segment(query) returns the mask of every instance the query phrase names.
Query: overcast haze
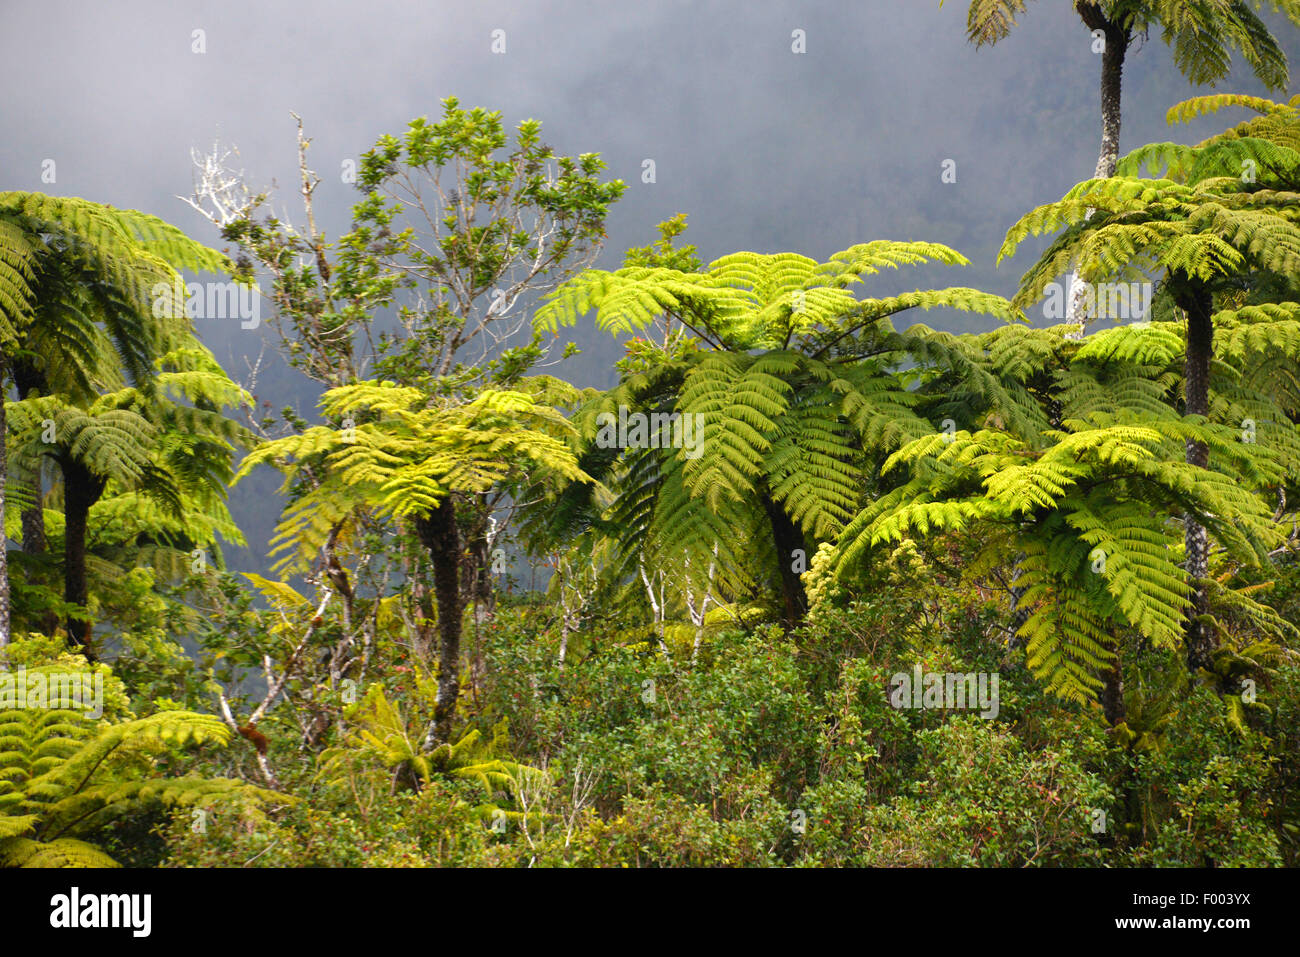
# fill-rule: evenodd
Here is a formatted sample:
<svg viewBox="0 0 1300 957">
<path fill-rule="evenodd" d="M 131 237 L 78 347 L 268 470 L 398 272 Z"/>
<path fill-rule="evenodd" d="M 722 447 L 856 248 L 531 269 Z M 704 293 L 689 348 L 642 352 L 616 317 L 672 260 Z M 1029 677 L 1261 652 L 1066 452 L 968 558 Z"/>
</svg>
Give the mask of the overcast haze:
<svg viewBox="0 0 1300 957">
<path fill-rule="evenodd" d="M 1067 0 L 1038 0 L 1006 42 L 978 51 L 966 41 L 964 1 L 912 0 L 701 2 L 346 2 L 28 2 L 0 1 L 0 188 L 40 190 L 145 210 L 172 221 L 203 242 L 221 245 L 213 227 L 174 197 L 191 191 L 190 149 L 221 138 L 238 146 L 251 186 L 280 184 L 274 207 L 297 215 L 293 110 L 302 116 L 313 142 L 310 161 L 325 180 L 317 192 L 319 220 L 332 238 L 346 230 L 355 191 L 340 181 L 340 165 L 420 115 L 436 116 L 442 96 L 457 95 L 464 105 L 501 109 L 509 125 L 531 116 L 543 122 L 543 139 L 562 153 L 599 152 L 629 188 L 612 212 L 602 266 L 614 267 L 627 247 L 652 241 L 654 224 L 679 211 L 689 214 L 691 240 L 706 261 L 737 249 L 798 251 L 820 259 L 853 243 L 878 238 L 945 242 L 972 259 L 971 268 L 902 272 L 869 289 L 890 292 L 932 284 L 971 285 L 1010 296 L 1032 250 L 996 270 L 992 262 L 1007 227 L 1028 208 L 1054 199 L 1093 171 L 1100 137 L 1098 94 L 1100 59 Z M 1225 125 L 1223 117 L 1172 130 L 1163 123 L 1167 106 L 1197 92 L 1177 73 L 1165 44 L 1154 35 L 1131 52 L 1125 73 L 1123 152 L 1150 140 L 1195 140 Z M 200 331 L 236 378 L 265 334 L 211 321 Z M 585 355 L 564 369 L 580 385 L 608 386 L 617 343 L 580 329 Z M 262 527 L 269 476 L 235 492 L 235 510 L 257 552 L 271 530 Z M 261 390 L 266 399 L 310 405 L 315 395 L 283 373 Z M 931 314 L 915 318 L 956 330 L 986 327 L 989 321 Z M 1297 30 L 1271 16 L 1294 67 L 1300 60 Z M 1244 68 L 1218 90 L 1264 93 Z M 657 182 L 641 183 L 642 160 L 655 160 Z M 957 183 L 939 180 L 945 159 L 956 161 Z M 206 31 L 206 54 L 190 52 L 195 29 Z M 791 33 L 805 30 L 807 52 L 793 54 Z M 492 31 L 505 30 L 506 53 L 492 53 Z M 41 182 L 42 162 L 56 162 L 56 183 Z"/>
</svg>

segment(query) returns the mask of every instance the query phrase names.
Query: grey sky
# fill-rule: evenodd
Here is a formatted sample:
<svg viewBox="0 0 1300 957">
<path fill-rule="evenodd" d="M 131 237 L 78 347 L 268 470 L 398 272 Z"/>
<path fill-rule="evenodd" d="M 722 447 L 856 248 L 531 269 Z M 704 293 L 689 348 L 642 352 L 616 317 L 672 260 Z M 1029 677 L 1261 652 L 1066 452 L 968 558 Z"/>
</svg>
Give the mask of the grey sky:
<svg viewBox="0 0 1300 957">
<path fill-rule="evenodd" d="M 472 2 L 393 0 L 30 2 L 3 0 L 0 20 L 0 188 L 37 189 L 146 210 L 175 222 L 197 238 L 219 246 L 215 229 L 173 197 L 190 192 L 190 149 L 220 136 L 237 144 L 252 185 L 280 184 L 276 208 L 296 212 L 293 110 L 301 114 L 314 141 L 311 161 L 325 179 L 317 194 L 322 222 L 332 237 L 344 231 L 355 192 L 339 180 L 341 164 L 418 115 L 437 115 L 440 98 L 454 93 L 464 105 L 501 109 L 511 125 L 528 116 L 542 120 L 544 139 L 564 153 L 599 151 L 630 189 L 613 211 L 602 266 L 615 266 L 626 247 L 652 240 L 654 224 L 678 211 L 689 213 L 689 236 L 706 260 L 738 249 L 798 251 L 820 259 L 855 242 L 881 238 L 930 240 L 952 244 L 973 261 L 972 268 L 901 272 L 870 288 L 891 292 L 933 284 L 968 285 L 1010 295 L 1031 253 L 995 270 L 992 262 L 1007 227 L 1028 208 L 1052 200 L 1093 171 L 1100 134 L 1098 112 L 1099 58 L 1067 0 L 1038 0 L 1007 42 L 978 51 L 964 40 L 965 2 L 955 0 L 841 0 Z M 1130 56 L 1125 76 L 1123 151 L 1154 139 L 1194 140 L 1225 125 L 1222 117 L 1171 130 L 1163 123 L 1166 107 L 1195 92 L 1177 72 L 1165 44 L 1154 35 Z M 607 385 L 618 345 L 589 331 L 577 332 L 586 355 L 565 371 L 581 385 Z M 242 356 L 258 352 L 262 333 L 213 322 L 201 330 L 233 375 L 244 374 Z M 1294 65 L 1300 64 L 1300 32 L 1271 16 Z M 275 402 L 312 402 L 313 395 L 283 376 Z M 955 329 L 983 328 L 989 322 L 931 315 L 914 318 Z M 1220 91 L 1263 93 L 1244 68 Z M 269 478 L 236 495 L 237 512 L 272 483 Z M 655 159 L 657 183 L 641 183 L 641 163 Z M 944 159 L 956 161 L 957 183 L 939 180 Z M 794 29 L 806 31 L 807 53 L 790 51 Z M 40 181 L 46 158 L 58 164 L 55 184 Z M 506 54 L 490 51 L 495 29 L 506 31 Z M 206 54 L 191 52 L 195 29 L 206 32 Z M 256 548 L 269 530 L 249 529 Z"/>
</svg>

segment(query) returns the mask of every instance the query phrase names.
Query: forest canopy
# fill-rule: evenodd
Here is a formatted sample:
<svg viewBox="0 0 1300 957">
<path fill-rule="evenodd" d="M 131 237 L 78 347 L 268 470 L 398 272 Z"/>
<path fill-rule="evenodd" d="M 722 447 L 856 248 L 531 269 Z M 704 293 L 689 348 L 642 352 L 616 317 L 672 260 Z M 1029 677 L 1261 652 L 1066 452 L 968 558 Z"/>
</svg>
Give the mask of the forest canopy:
<svg viewBox="0 0 1300 957">
<path fill-rule="evenodd" d="M 298 119 L 295 223 L 217 151 L 201 156 L 190 206 L 206 218 L 203 234 L 104 201 L 29 190 L 0 191 L 0 535 L 0 867 L 1294 866 L 1300 858 L 1300 393 L 1300 100 L 1216 92 L 1169 105 L 1170 127 L 1214 117 L 1217 134 L 1120 150 L 1122 68 L 1139 37 L 1160 34 L 1177 69 L 1196 86 L 1225 80 L 1234 54 L 1275 97 L 1290 84 L 1285 54 L 1253 3 L 1079 2 L 1072 7 L 1101 49 L 1101 145 L 1094 174 L 993 229 L 1022 278 L 1009 298 L 969 286 L 967 254 L 921 235 L 863 235 L 830 256 L 739 249 L 704 262 L 676 208 L 613 268 L 596 268 L 611 214 L 628 189 L 596 151 L 567 155 L 545 143 L 542 124 L 450 98 L 358 154 L 347 231 L 325 235 L 307 126 Z M 197 319 L 218 307 L 267 330 L 280 358 L 312 385 L 314 409 L 273 408 L 205 345 Z M 573 329 L 620 349 L 601 389 L 572 383 L 554 371 Z M 230 490 L 271 472 L 280 480 L 275 529 L 239 527 L 229 506 Z M 973 0 L 966 29 L 977 47 L 1003 42 L 1032 4 Z M 265 574 L 231 571 L 224 549 L 261 548 Z M 957 312 L 978 331 L 936 329 L 932 316 Z M 1300 4 L 1286 2 L 1283 24 L 1300 24 Z"/>
</svg>

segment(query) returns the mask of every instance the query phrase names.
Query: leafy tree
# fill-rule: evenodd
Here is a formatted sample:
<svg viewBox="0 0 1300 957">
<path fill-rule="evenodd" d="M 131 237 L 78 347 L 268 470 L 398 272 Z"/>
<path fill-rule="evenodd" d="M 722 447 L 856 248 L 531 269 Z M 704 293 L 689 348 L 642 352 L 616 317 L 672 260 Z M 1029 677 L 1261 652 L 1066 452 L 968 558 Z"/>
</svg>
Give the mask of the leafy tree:
<svg viewBox="0 0 1300 957">
<path fill-rule="evenodd" d="M 448 97 L 438 119 L 414 119 L 400 136 L 383 136 L 361 159 L 351 231 L 332 243 L 316 226 L 312 197 L 321 179 L 307 166 L 308 141 L 299 122 L 298 147 L 307 225 L 297 229 L 261 212 L 264 196 L 253 196 L 217 154 L 210 158 L 193 201 L 238 247 L 244 276 L 262 268 L 271 277 L 272 326 L 279 331 L 286 360 L 330 389 L 348 386 L 371 374 L 419 390 L 440 408 L 473 401 L 482 389 L 512 389 L 546 354 L 546 342 L 528 331 L 530 301 L 591 262 L 603 242 L 605 217 L 626 186 L 603 178 L 604 163 L 597 154 L 563 155 L 541 141 L 540 123 L 528 119 L 509 132 L 499 112 L 464 108 Z M 459 576 L 457 606 L 491 607 L 490 549 L 494 519 L 511 505 L 504 485 L 457 489 L 438 500 L 439 550 L 455 549 L 438 567 Z M 327 535 L 317 560 L 342 601 L 342 618 L 354 622 L 352 588 L 337 586 L 349 576 L 378 555 L 394 566 L 423 549 L 412 521 L 393 526 L 380 521 L 360 536 Z M 400 568 L 419 644 L 425 619 L 432 617 L 421 563 Z M 282 424 L 286 431 L 302 431 L 308 425 L 289 413 Z M 319 477 L 304 471 L 300 491 L 305 492 Z M 261 424 L 269 436 L 278 425 L 270 416 Z M 450 611 L 449 594 L 435 599 Z M 432 591 L 451 587 L 448 577 Z"/>
<path fill-rule="evenodd" d="M 271 273 L 272 326 L 282 335 L 285 357 L 310 377 L 332 388 L 360 379 L 373 362 L 381 375 L 407 385 L 427 382 L 453 390 L 491 376 L 505 382 L 540 358 L 537 341 L 510 348 L 528 324 L 524 305 L 588 264 L 600 250 L 608 208 L 626 189 L 622 181 L 601 182 L 604 163 L 594 152 L 565 157 L 542 142 L 539 121 L 521 121 L 511 141 L 499 111 L 463 108 L 449 96 L 437 121 L 417 117 L 401 136 L 385 135 L 362 156 L 355 187 L 364 195 L 353 207 L 352 230 L 332 244 L 316 227 L 312 197 L 321 179 L 307 167 L 308 140 L 299 125 L 299 153 L 307 226 L 297 230 L 271 216 L 258 217 L 266 195 L 254 195 L 215 155 L 207 162 L 221 173 L 206 177 L 190 202 L 222 228 L 222 237 L 238 244 L 245 276 L 260 267 Z M 399 331 L 371 332 L 380 309 L 396 308 Z"/>
</svg>

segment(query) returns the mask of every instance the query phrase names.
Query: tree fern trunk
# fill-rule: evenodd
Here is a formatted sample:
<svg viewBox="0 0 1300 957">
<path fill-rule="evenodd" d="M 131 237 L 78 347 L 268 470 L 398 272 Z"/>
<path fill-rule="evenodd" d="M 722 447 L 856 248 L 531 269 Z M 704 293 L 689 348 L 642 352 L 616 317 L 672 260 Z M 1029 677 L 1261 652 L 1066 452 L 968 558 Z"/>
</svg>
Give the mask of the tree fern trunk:
<svg viewBox="0 0 1300 957">
<path fill-rule="evenodd" d="M 1209 410 L 1209 378 L 1213 344 L 1212 295 L 1203 285 L 1196 284 L 1177 291 L 1176 300 L 1187 316 L 1187 342 L 1185 364 L 1185 412 L 1189 415 L 1207 415 Z M 1209 668 L 1216 645 L 1215 631 L 1199 620 L 1207 612 L 1207 595 L 1203 582 L 1208 576 L 1208 537 L 1206 529 L 1189 514 L 1185 520 L 1185 547 L 1187 572 L 1193 583 L 1192 605 L 1188 612 L 1186 628 L 1187 658 L 1189 670 L 1194 673 L 1199 668 Z M 1202 443 L 1188 441 L 1185 462 L 1201 468 L 1208 468 L 1208 448 Z"/>
<path fill-rule="evenodd" d="M 1119 151 L 1122 114 L 1122 76 L 1129 38 L 1126 31 L 1109 23 L 1104 27 L 1098 27 L 1105 34 L 1105 48 L 1102 54 L 1101 99 L 1102 137 L 1098 160 L 1094 174 L 1095 178 L 1109 178 L 1115 174 Z"/>
<path fill-rule="evenodd" d="M 1096 6 L 1076 3 L 1076 9 L 1089 29 L 1102 31 L 1105 45 L 1102 55 L 1100 94 L 1100 106 L 1102 125 L 1102 138 L 1093 178 L 1108 178 L 1114 175 L 1118 159 L 1122 117 L 1122 82 L 1123 68 L 1130 38 L 1127 30 L 1107 20 Z M 1085 315 L 1086 285 L 1076 276 L 1072 276 L 1068 307 L 1067 322 L 1080 325 L 1077 336 L 1082 337 L 1089 317 Z"/>
<path fill-rule="evenodd" d="M 450 740 L 459 689 L 460 667 L 460 645 L 462 629 L 460 591 L 461 552 L 454 502 L 449 496 L 433 511 L 416 519 L 414 525 L 417 535 L 429 554 L 433 568 L 434 588 L 438 611 L 439 641 L 439 664 L 438 689 L 434 719 L 426 733 L 425 746 L 428 751 Z"/>
<path fill-rule="evenodd" d="M 807 612 L 807 601 L 806 592 L 800 576 L 793 568 L 797 552 L 806 564 L 808 558 L 805 541 L 802 532 L 779 505 L 764 492 L 762 502 L 771 526 L 781 580 L 785 624 L 787 629 L 796 628 L 804 619 Z"/>
<path fill-rule="evenodd" d="M 65 580 L 64 596 L 66 601 L 85 609 L 88 605 L 88 588 L 86 562 L 87 548 L 88 514 L 90 509 L 103 493 L 105 482 L 78 462 L 66 460 L 61 463 L 64 480 L 65 522 L 64 576 Z M 91 641 L 92 626 L 87 613 L 84 618 L 70 615 L 67 621 L 69 645 L 83 645 L 85 657 L 93 661 L 96 657 Z"/>
</svg>

